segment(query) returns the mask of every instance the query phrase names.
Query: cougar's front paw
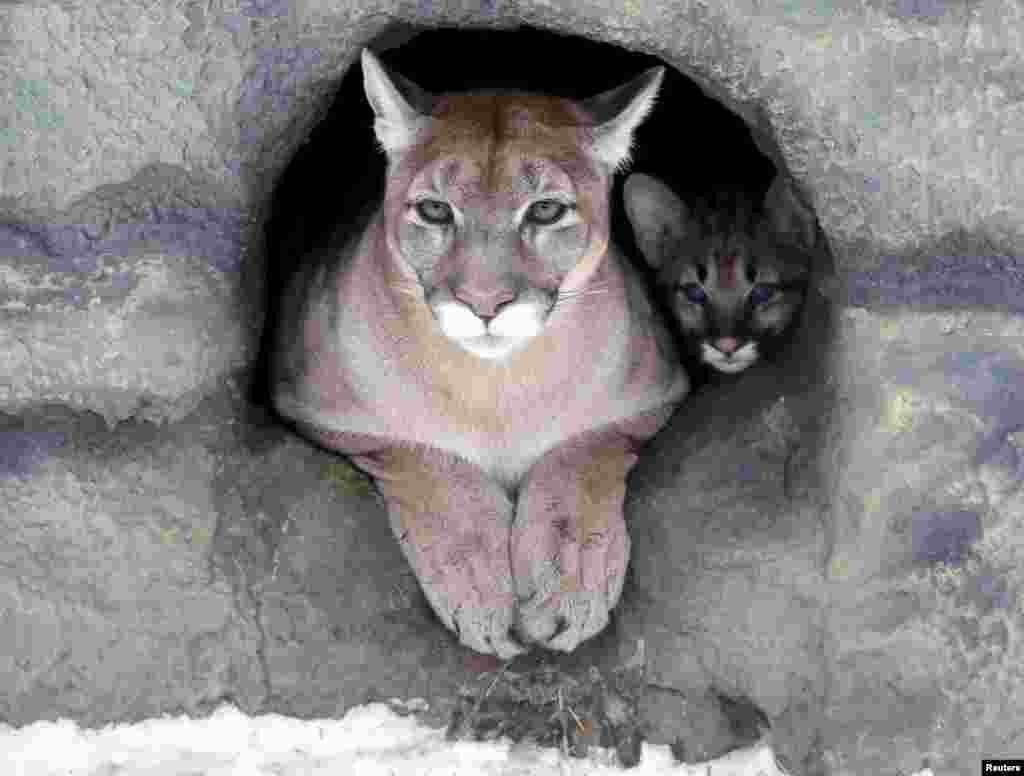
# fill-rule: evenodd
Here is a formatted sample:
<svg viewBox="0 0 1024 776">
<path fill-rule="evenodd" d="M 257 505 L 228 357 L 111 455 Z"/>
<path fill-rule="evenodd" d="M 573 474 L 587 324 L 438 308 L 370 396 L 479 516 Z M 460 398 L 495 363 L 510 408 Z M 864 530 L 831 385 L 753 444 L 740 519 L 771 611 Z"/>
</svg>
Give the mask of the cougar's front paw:
<svg viewBox="0 0 1024 776">
<path fill-rule="evenodd" d="M 497 655 L 500 659 L 508 659 L 526 650 L 511 632 L 515 619 L 515 596 L 509 561 L 507 534 L 493 536 L 480 533 L 441 538 L 429 544 L 414 544 L 410 534 L 402 539 L 402 546 L 432 607 L 446 626 L 455 633 L 463 644 L 480 653 Z"/>
<path fill-rule="evenodd" d="M 629 539 L 621 511 L 604 513 L 601 518 L 525 513 L 513 528 L 511 547 L 515 587 L 519 604 L 517 631 L 521 639 L 560 651 L 571 651 L 583 641 L 600 632 L 608 623 L 610 610 L 615 606 L 621 593 L 629 556 Z"/>
</svg>

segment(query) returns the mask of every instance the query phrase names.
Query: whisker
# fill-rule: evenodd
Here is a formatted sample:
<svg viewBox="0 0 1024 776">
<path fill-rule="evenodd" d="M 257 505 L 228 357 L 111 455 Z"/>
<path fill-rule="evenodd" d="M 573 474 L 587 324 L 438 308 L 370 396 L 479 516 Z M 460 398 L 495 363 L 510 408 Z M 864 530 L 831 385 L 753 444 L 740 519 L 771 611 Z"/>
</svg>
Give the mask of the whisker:
<svg viewBox="0 0 1024 776">
<path fill-rule="evenodd" d="M 583 296 L 591 296 L 602 295 L 608 293 L 610 289 L 609 284 L 605 283 L 591 286 L 576 290 L 568 291 L 560 291 L 557 298 L 569 300 Z"/>
<path fill-rule="evenodd" d="M 555 302 L 556 306 L 580 301 L 585 297 L 595 297 L 605 295 L 610 292 L 606 290 L 588 290 L 586 291 L 572 292 L 558 295 Z"/>
</svg>

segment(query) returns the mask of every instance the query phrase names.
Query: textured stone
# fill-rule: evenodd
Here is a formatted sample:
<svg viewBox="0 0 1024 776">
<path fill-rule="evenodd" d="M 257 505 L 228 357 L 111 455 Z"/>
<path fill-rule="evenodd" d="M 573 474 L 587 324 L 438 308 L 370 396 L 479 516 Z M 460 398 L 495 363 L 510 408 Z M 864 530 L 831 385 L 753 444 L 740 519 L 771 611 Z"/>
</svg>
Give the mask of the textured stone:
<svg viewBox="0 0 1024 776">
<path fill-rule="evenodd" d="M 0 662 L 0 716 L 11 725 L 68 715 L 91 725 L 178 708 L 199 714 L 229 699 L 248 709 L 327 716 L 373 698 L 454 696 L 466 650 L 434 622 L 366 480 L 337 458 L 275 431 L 262 436 L 237 422 L 237 403 L 224 397 L 201 405 L 187 420 L 172 424 L 123 423 L 111 432 L 99 417 L 54 409 L 0 419 L 0 517 L 6 538 L 0 553 L 0 621 L 6 634 Z"/>
<path fill-rule="evenodd" d="M 775 4 L 684 0 L 362 3 L 260 0 L 148 3 L 114 0 L 100 4 L 8 3 L 0 7 L 0 87 L 8 108 L 0 125 L 0 410 L 23 413 L 0 429 L 0 515 L 7 533 L 0 584 L 7 662 L 0 671 L 4 720 L 23 721 L 65 713 L 97 722 L 203 705 L 229 695 L 255 707 L 327 714 L 376 693 L 445 695 L 462 657 L 428 617 L 384 526 L 364 482 L 332 458 L 292 441 L 249 451 L 222 411 L 188 416 L 251 356 L 262 265 L 257 227 L 268 194 L 362 44 L 394 22 L 503 28 L 523 22 L 657 54 L 746 121 L 760 150 L 793 174 L 815 207 L 832 254 L 820 262 L 820 298 L 786 361 L 696 394 L 649 451 L 630 482 L 633 574 L 611 642 L 672 697 L 745 696 L 766 712 L 777 748 L 795 773 L 971 772 L 982 755 L 1019 751 L 1024 746 L 1020 601 L 1024 463 L 1024 15 L 1014 0 L 949 3 L 938 0 L 790 0 Z M 35 409 L 54 404 L 131 422 L 109 431 L 81 417 L 39 421 Z M 701 736 L 693 719 L 674 732 L 668 714 L 651 707 L 661 737 Z M 711 155 L 704 148 L 670 148 L 665 165 Z M 708 741 L 728 741 L 712 709 Z M 184 539 L 211 530 L 211 545 Z M 158 432 L 139 420 L 171 421 Z"/>
<path fill-rule="evenodd" d="M 126 716 L 155 715 L 171 707 L 198 710 L 235 692 L 236 676 L 258 676 L 255 632 L 234 610 L 230 585 L 209 575 L 208 558 L 217 528 L 212 490 L 216 479 L 216 458 L 198 434 L 161 439 L 149 428 L 138 426 L 111 434 L 95 416 L 75 420 L 68 412 L 48 412 L 0 422 L 3 467 L 0 471 L 0 520 L 7 538 L 0 552 L 0 617 L 5 635 L 0 667 L 4 685 L 0 715 L 13 725 L 68 715 L 92 724 L 107 722 L 111 708 Z"/>
<path fill-rule="evenodd" d="M 180 419 L 232 372 L 245 366 L 250 340 L 236 297 L 237 279 L 208 263 L 209 257 L 142 252 L 146 243 L 139 239 L 137 253 L 124 255 L 75 251 L 68 258 L 35 254 L 9 255 L 0 270 L 5 281 L 0 294 L 0 408 L 9 412 L 41 403 L 57 403 L 102 414 L 110 423 L 133 416 L 151 420 Z M 28 248 L 33 240 L 23 239 Z"/>
<path fill-rule="evenodd" d="M 846 399 L 837 454 L 848 464 L 836 473 L 836 538 L 827 569 L 831 591 L 828 618 L 835 678 L 824 729 L 835 762 L 870 769 L 893 763 L 913 765 L 913 753 L 928 753 L 937 772 L 972 769 L 985 753 L 1014 751 L 1020 744 L 1018 700 L 1024 690 L 1017 640 L 1024 624 L 1015 601 L 1019 599 L 1024 493 L 1015 434 L 1022 425 L 1022 319 L 986 312 L 873 314 L 855 308 L 843 316 L 843 394 Z"/>
</svg>

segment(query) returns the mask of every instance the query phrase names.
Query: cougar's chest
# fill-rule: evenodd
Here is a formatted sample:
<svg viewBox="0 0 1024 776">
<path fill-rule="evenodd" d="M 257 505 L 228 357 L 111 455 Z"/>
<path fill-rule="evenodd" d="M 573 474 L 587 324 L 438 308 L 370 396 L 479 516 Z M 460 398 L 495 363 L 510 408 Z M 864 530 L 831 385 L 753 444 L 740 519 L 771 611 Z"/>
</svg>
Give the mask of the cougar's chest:
<svg viewBox="0 0 1024 776">
<path fill-rule="evenodd" d="M 309 338 L 307 344 L 318 343 L 293 391 L 280 395 L 277 406 L 286 415 L 324 433 L 313 435 L 341 453 L 364 451 L 376 439 L 381 447 L 393 442 L 420 444 L 454 454 L 472 462 L 500 481 L 513 485 L 546 451 L 574 435 L 628 418 L 677 400 L 687 387 L 676 366 L 657 351 L 653 329 L 626 288 L 599 297 L 604 306 L 551 321 L 547 332 L 502 365 L 484 362 L 438 336 L 428 310 L 423 320 L 413 320 L 385 302 L 387 295 L 371 272 L 351 274 L 351 282 L 341 282 L 331 316 L 321 317 L 320 337 Z"/>
<path fill-rule="evenodd" d="M 376 354 L 383 366 L 375 372 L 390 376 L 382 380 L 357 379 L 354 395 L 358 396 L 334 422 L 349 431 L 373 434 L 385 439 L 429 445 L 469 460 L 503 483 L 514 484 L 545 451 L 567 438 L 620 416 L 622 408 L 615 399 L 616 381 L 606 381 L 599 362 L 571 375 L 565 365 L 542 367 L 546 354 L 536 354 L 538 366 L 511 370 L 459 355 L 440 363 L 433 361 L 439 354 L 423 347 L 411 347 Z M 546 346 L 557 348 L 560 340 L 554 337 Z M 364 349 L 355 361 L 371 357 Z"/>
</svg>

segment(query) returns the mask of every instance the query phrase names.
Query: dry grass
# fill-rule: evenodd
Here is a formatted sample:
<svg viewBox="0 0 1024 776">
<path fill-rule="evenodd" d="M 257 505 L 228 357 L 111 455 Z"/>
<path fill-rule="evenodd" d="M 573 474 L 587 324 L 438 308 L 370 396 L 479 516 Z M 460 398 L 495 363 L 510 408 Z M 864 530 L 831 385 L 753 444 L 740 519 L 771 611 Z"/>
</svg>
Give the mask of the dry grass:
<svg viewBox="0 0 1024 776">
<path fill-rule="evenodd" d="M 466 738 L 489 740 L 506 737 L 514 741 L 559 748 L 566 756 L 585 757 L 592 745 L 615 749 L 622 765 L 628 767 L 639 762 L 642 734 L 638 727 L 634 691 L 626 677 L 618 674 L 606 678 L 596 667 L 571 673 L 554 665 L 544 663 L 524 670 L 510 671 L 511 660 L 494 671 L 483 673 L 472 683 L 468 683 L 461 688 L 459 702 L 452 714 L 446 735 L 452 739 Z"/>
</svg>

